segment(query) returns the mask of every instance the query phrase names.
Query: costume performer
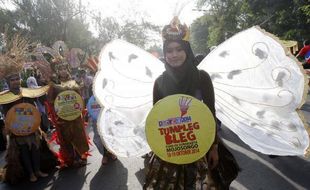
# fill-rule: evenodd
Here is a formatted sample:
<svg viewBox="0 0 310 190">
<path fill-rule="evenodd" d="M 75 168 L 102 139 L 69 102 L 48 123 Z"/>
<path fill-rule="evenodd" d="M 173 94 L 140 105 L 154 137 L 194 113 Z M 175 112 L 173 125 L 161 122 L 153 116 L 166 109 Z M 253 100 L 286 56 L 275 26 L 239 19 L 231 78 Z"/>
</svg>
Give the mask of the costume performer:
<svg viewBox="0 0 310 190">
<path fill-rule="evenodd" d="M 8 147 L 6 158 L 6 165 L 2 171 L 1 176 L 4 181 L 14 184 L 23 178 L 28 175 L 31 182 L 36 182 L 38 177 L 45 177 L 49 175 L 43 172 L 48 172 L 56 167 L 57 161 L 56 156 L 50 150 L 44 138 L 44 134 L 40 129 L 40 116 L 34 103 L 36 98 L 46 94 L 48 90 L 48 86 L 40 88 L 34 89 L 21 88 L 21 81 L 20 74 L 25 58 L 25 51 L 27 47 L 27 42 L 19 36 L 17 34 L 12 43 L 12 49 L 0 57 L 0 66 L 1 70 L 0 77 L 4 77 L 8 85 L 9 89 L 0 93 L 0 103 L 3 107 L 3 111 L 5 116 L 5 123 L 9 138 Z"/>
<path fill-rule="evenodd" d="M 238 137 L 252 148 L 260 153 L 285 156 L 290 155 L 305 155 L 309 152 L 309 131 L 299 109 L 305 101 L 308 90 L 306 78 L 301 67 L 283 45 L 281 45 L 276 37 L 255 26 L 240 32 L 216 47 L 197 67 L 209 73 L 214 88 L 216 116 L 224 125 L 235 133 Z M 146 52 L 129 43 L 119 40 L 115 40 L 105 46 L 101 53 L 99 68 L 94 81 L 94 93 L 99 103 L 105 107 L 98 119 L 98 125 L 99 131 L 108 149 L 113 151 L 118 156 L 128 157 L 133 156 L 140 156 L 150 151 L 145 141 L 144 127 L 146 115 L 152 107 L 152 97 L 151 93 L 154 82 L 164 70 L 163 64 Z M 225 187 L 235 175 L 223 175 L 227 174 L 236 174 L 236 167 L 231 167 L 235 161 L 232 156 L 223 156 L 223 152 L 229 154 L 221 145 L 220 140 L 218 145 L 219 159 L 219 166 L 214 170 L 219 170 L 220 177 L 225 176 L 218 182 L 225 182 Z M 147 188 L 154 178 L 148 176 Z M 223 162 L 225 169 L 221 171 Z M 215 174 L 211 176 L 216 180 Z M 230 167 L 232 172 L 227 172 Z"/>
<path fill-rule="evenodd" d="M 177 17 L 174 17 L 170 25 L 165 26 L 162 33 L 164 41 L 163 45 L 163 49 L 165 61 L 165 66 L 166 70 L 155 81 L 153 92 L 153 104 L 154 104 L 166 96 L 177 94 L 184 94 L 193 96 L 202 101 L 209 107 L 215 119 L 214 95 L 214 91 L 211 79 L 207 72 L 203 71 L 200 71 L 196 68 L 197 62 L 188 41 L 189 33 L 186 25 L 181 25 Z M 213 181 L 212 178 L 218 175 L 218 170 L 214 170 L 217 168 L 220 155 L 218 152 L 219 141 L 217 136 L 216 136 L 213 144 L 206 155 L 201 159 L 193 163 L 179 165 L 166 162 L 162 160 L 152 153 L 149 165 L 149 169 L 146 178 L 146 183 L 143 189 L 202 189 L 206 188 L 205 184 L 209 187 L 214 186 L 218 189 L 228 189 L 231 181 L 227 184 L 223 183 L 222 178 L 217 181 Z M 232 167 L 238 168 L 235 162 Z"/>
<path fill-rule="evenodd" d="M 299 52 L 296 56 L 297 58 L 300 57 L 304 57 L 304 61 L 303 66 L 304 69 L 309 69 L 310 67 L 310 40 L 305 40 L 303 43 L 304 46 Z"/>
<path fill-rule="evenodd" d="M 51 82 L 50 87 L 49 94 L 48 92 L 49 99 L 52 105 L 51 107 L 53 111 L 54 124 L 56 125 L 57 139 L 60 146 L 59 157 L 64 167 L 65 166 L 78 166 L 85 165 L 87 162 L 86 158 L 87 158 L 89 147 L 88 139 L 85 130 L 84 126 L 84 122 L 81 113 L 76 118 L 67 120 L 56 114 L 58 110 L 55 110 L 54 105 L 55 101 L 61 97 L 61 93 L 65 93 L 69 91 L 73 91 L 77 93 L 76 96 L 80 96 L 80 88 L 78 84 L 73 80 L 71 78 L 69 65 L 61 56 L 55 57 L 51 60 L 51 68 L 55 74 L 56 78 L 60 83 Z M 83 108 L 83 103 L 77 106 L 81 112 Z M 71 110 L 67 110 L 70 112 Z"/>
</svg>

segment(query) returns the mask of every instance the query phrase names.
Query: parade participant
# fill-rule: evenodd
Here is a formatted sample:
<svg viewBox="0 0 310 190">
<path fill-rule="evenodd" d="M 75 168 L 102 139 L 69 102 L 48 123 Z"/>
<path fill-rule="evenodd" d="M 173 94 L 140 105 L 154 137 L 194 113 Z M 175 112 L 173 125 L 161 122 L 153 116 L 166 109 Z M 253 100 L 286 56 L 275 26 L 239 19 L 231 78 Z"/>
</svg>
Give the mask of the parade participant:
<svg viewBox="0 0 310 190">
<path fill-rule="evenodd" d="M 61 57 L 54 57 L 51 61 L 51 68 L 55 74 L 57 81 L 60 81 L 60 83 L 51 82 L 50 86 L 50 90 L 48 94 L 50 102 L 53 105 L 50 107 L 53 111 L 54 124 L 56 125 L 57 138 L 59 143 L 60 147 L 59 153 L 61 161 L 64 167 L 73 166 L 81 166 L 87 164 L 87 158 L 89 147 L 88 142 L 88 138 L 86 134 L 84 126 L 84 122 L 81 114 L 84 106 L 80 94 L 80 87 L 75 81 L 71 79 L 70 70 L 69 64 Z"/>
<path fill-rule="evenodd" d="M 81 95 L 83 98 L 85 104 L 87 104 L 87 103 L 89 99 L 92 95 L 92 87 L 93 77 L 87 75 L 86 70 L 84 69 L 79 69 L 78 74 L 78 79 L 77 81 L 81 88 Z"/>
<path fill-rule="evenodd" d="M 2 113 L 2 107 L 0 104 L 0 151 L 2 151 L 6 150 L 7 141 L 5 132 L 4 117 Z"/>
<path fill-rule="evenodd" d="M 27 174 L 31 182 L 36 182 L 38 177 L 46 177 L 49 175 L 41 171 L 48 171 L 56 167 L 56 158 L 47 145 L 43 133 L 40 129 L 40 116 L 34 103 L 36 98 L 45 94 L 48 90 L 48 86 L 40 88 L 34 89 L 21 88 L 21 81 L 20 74 L 25 57 L 25 50 L 27 47 L 27 43 L 20 36 L 15 36 L 11 50 L 0 57 L 0 67 L 2 72 L 0 77 L 4 77 L 8 85 L 9 90 L 1 92 L 0 99 L 0 104 L 3 105 L 3 110 L 5 117 L 5 124 L 9 138 L 5 169 L 1 172 L 2 179 L 10 183 L 16 183 Z"/>
<path fill-rule="evenodd" d="M 214 86 L 216 115 L 226 128 L 233 131 L 241 140 L 254 150 L 267 155 L 300 156 L 309 154 L 309 136 L 306 123 L 302 118 L 300 108 L 305 101 L 308 90 L 303 72 L 299 65 L 273 35 L 257 27 L 251 27 L 235 35 L 217 47 L 199 64 L 198 68 L 208 72 Z M 101 53 L 98 69 L 94 82 L 94 93 L 98 102 L 105 107 L 98 119 L 99 132 L 106 146 L 118 156 L 128 157 L 141 156 L 150 151 L 149 147 L 145 144 L 147 137 L 143 132 L 147 116 L 152 107 L 152 99 L 151 90 L 156 79 L 165 69 L 163 64 L 153 56 L 130 43 L 119 40 L 114 40 L 105 46 Z M 221 175 L 212 175 L 213 179 L 218 178 L 218 182 L 225 183 L 226 190 L 230 183 L 236 176 L 231 174 L 236 174 L 235 160 L 229 154 L 224 148 L 219 140 L 218 146 L 219 158 L 218 166 L 213 171 Z M 153 183 L 153 176 L 147 175 L 147 184 Z M 161 100 L 153 108 L 165 101 Z M 154 175 L 158 173 L 154 168 Z M 146 184 L 146 188 L 152 186 Z"/>
<path fill-rule="evenodd" d="M 310 40 L 305 40 L 303 44 L 304 46 L 299 52 L 296 56 L 297 58 L 300 57 L 304 57 L 305 63 L 303 63 L 303 68 L 305 69 L 309 69 L 310 67 Z"/>
<path fill-rule="evenodd" d="M 41 115 L 41 128 L 44 132 L 48 132 L 50 130 L 51 126 L 50 122 L 47 115 L 46 110 L 45 104 L 44 104 L 47 99 L 47 97 L 48 96 L 44 95 L 40 97 L 35 101 L 36 106 L 38 109 Z M 31 72 L 29 77 L 27 79 L 26 83 L 28 88 L 39 88 L 35 74 L 36 70 L 33 68 L 31 68 Z"/>
<path fill-rule="evenodd" d="M 27 87 L 30 88 L 37 88 L 38 86 L 37 80 L 34 75 L 34 69 L 32 68 L 30 69 L 28 70 L 30 70 L 30 74 L 26 81 Z"/>
<path fill-rule="evenodd" d="M 163 45 L 163 49 L 165 61 L 165 72 L 156 79 L 153 91 L 153 104 L 167 96 L 177 94 L 184 94 L 193 96 L 205 103 L 211 111 L 215 118 L 214 95 L 214 90 L 210 76 L 204 71 L 200 71 L 196 68 L 197 62 L 188 41 L 188 28 L 184 25 L 180 25 L 180 22 L 176 16 L 172 21 L 170 25 L 165 26 L 162 33 L 164 41 Z M 165 162 L 155 155 L 151 155 L 149 170 L 147 174 L 144 189 L 154 188 L 155 189 L 196 189 L 196 180 L 206 181 L 206 170 L 208 170 L 208 186 L 211 187 L 212 185 L 219 188 L 219 184 L 212 184 L 213 170 L 217 167 L 219 159 L 218 146 L 219 140 L 216 136 L 213 144 L 206 155 L 201 159 L 193 163 L 180 165 Z"/>
<path fill-rule="evenodd" d="M 100 111 L 100 110 L 104 108 L 97 102 L 95 96 L 92 95 L 89 99 L 87 105 L 87 112 L 89 117 L 88 124 L 88 125 L 92 127 L 94 133 L 93 140 L 93 141 L 99 152 L 102 156 L 101 162 L 102 166 L 106 165 L 109 161 L 110 160 L 114 161 L 117 160 L 117 156 L 112 153 L 106 149 L 105 145 L 103 143 L 101 138 L 99 134 L 97 122 Z M 90 78 L 93 79 L 93 77 L 97 71 L 98 69 L 97 64 L 98 66 L 98 60 L 94 57 L 90 57 L 87 62 L 87 66 L 89 67 L 91 73 Z M 92 94 L 92 82 L 91 80 L 90 89 L 91 93 L 89 94 Z"/>
<path fill-rule="evenodd" d="M 104 165 L 106 165 L 110 159 L 113 161 L 117 160 L 117 156 L 116 156 L 108 151 L 103 144 L 98 131 L 97 121 L 99 113 L 101 109 L 101 107 L 97 102 L 94 96 L 92 96 L 89 100 L 87 106 L 88 115 L 89 115 L 88 125 L 92 127 L 94 133 L 93 140 L 93 141 L 99 152 L 102 156 L 101 164 Z"/>
</svg>

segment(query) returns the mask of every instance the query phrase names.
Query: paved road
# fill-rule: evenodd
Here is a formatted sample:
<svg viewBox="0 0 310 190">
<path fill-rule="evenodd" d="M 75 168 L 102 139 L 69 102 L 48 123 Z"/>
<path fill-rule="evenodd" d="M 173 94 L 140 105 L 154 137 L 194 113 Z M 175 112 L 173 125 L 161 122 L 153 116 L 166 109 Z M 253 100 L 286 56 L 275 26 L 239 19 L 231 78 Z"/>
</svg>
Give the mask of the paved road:
<svg viewBox="0 0 310 190">
<path fill-rule="evenodd" d="M 310 158 L 294 157 L 279 157 L 272 159 L 267 156 L 252 150 L 245 144 L 233 133 L 228 129 L 223 127 L 219 134 L 235 156 L 239 163 L 242 169 L 238 177 L 232 184 L 230 190 L 237 190 L 303 190 L 310 189 Z M 47 178 L 41 179 L 37 183 L 32 183 L 25 181 L 18 185 L 12 186 L 2 183 L 0 185 L 1 190 L 29 189 L 34 190 L 78 190 L 82 189 L 89 190 L 137 190 L 142 189 L 143 178 L 144 174 L 143 169 L 143 158 L 120 159 L 101 168 L 101 157 L 95 146 L 91 146 L 91 152 L 92 156 L 88 159 L 88 163 L 86 167 L 75 169 L 68 169 L 60 171 L 56 170 Z M 308 94 L 308 102 L 301 108 L 305 114 L 306 121 L 310 121 L 310 99 Z M 4 165 L 4 153 L 0 154 L 0 164 Z M 90 136 L 92 136 L 92 132 L 89 132 Z"/>
</svg>

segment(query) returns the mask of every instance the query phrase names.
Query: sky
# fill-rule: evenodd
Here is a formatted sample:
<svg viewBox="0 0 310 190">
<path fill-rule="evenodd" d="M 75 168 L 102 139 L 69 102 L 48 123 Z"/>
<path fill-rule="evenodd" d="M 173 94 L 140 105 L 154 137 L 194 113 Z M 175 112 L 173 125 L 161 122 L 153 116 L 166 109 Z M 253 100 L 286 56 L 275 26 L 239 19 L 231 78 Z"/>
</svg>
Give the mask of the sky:
<svg viewBox="0 0 310 190">
<path fill-rule="evenodd" d="M 117 18 L 121 18 L 140 19 L 142 16 L 134 16 L 136 12 L 142 13 L 139 15 L 144 15 L 144 19 L 159 26 L 163 26 L 169 23 L 173 17 L 176 12 L 178 12 L 174 10 L 179 10 L 184 7 L 179 15 L 181 23 L 185 23 L 189 26 L 193 21 L 193 20 L 201 16 L 202 16 L 203 12 L 196 11 L 192 10 L 195 8 L 195 0 L 82 0 L 82 3 L 88 7 L 95 10 L 100 10 L 102 16 L 112 16 Z"/>
<path fill-rule="evenodd" d="M 111 16 L 115 16 L 117 17 L 130 14 L 134 12 L 134 10 L 137 12 L 142 12 L 146 15 L 149 15 L 149 21 L 155 24 L 162 25 L 169 23 L 169 22 L 173 16 L 175 9 L 179 10 L 181 6 L 184 7 L 182 11 L 179 16 L 181 21 L 190 24 L 196 18 L 202 15 L 202 12 L 191 10 L 195 8 L 195 0 L 82 0 L 82 3 L 93 9 L 101 11 L 102 15 Z"/>
<path fill-rule="evenodd" d="M 141 19 L 143 15 L 143 19 L 157 25 L 162 26 L 169 24 L 174 15 L 178 15 L 180 20 L 182 24 L 185 23 L 189 26 L 195 19 L 203 15 L 203 12 L 199 11 L 195 11 L 195 4 L 197 0 L 81 0 L 83 5 L 86 5 L 88 9 L 92 10 L 99 11 L 103 17 L 114 17 L 120 20 L 127 18 L 131 20 Z M 98 33 L 93 25 L 90 25 L 90 30 L 95 37 Z M 9 9 L 14 9 L 14 6 L 10 5 L 10 1 L 6 1 L 6 5 L 2 5 Z M 79 0 L 74 1 L 79 2 Z"/>
<path fill-rule="evenodd" d="M 203 15 L 203 12 L 196 11 L 192 10 L 195 9 L 195 4 L 198 0 L 81 0 L 83 5 L 86 5 L 88 8 L 99 11 L 101 12 L 103 16 L 111 16 L 120 18 L 126 16 L 132 16 L 134 12 L 138 12 L 142 13 L 147 16 L 148 21 L 158 25 L 166 25 L 171 20 L 174 15 L 176 11 L 174 10 L 179 10 L 184 7 L 179 15 L 178 15 L 182 23 L 189 25 L 193 22 L 193 20 Z M 6 0 L 4 4 L 0 3 L 0 6 L 11 10 L 15 8 L 10 1 L 11 0 Z M 74 0 L 78 3 L 80 0 Z"/>
</svg>

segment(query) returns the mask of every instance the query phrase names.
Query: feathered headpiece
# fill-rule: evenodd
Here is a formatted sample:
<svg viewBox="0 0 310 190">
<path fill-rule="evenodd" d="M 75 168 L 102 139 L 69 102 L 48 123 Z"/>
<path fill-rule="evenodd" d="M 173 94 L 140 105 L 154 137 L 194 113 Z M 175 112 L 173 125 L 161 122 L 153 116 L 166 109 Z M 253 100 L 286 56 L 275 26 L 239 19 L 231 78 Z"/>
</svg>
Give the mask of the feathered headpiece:
<svg viewBox="0 0 310 190">
<path fill-rule="evenodd" d="M 55 49 L 40 45 L 39 45 L 34 49 L 33 54 L 35 57 L 37 62 L 35 63 L 36 65 L 39 69 L 43 76 L 44 75 L 49 81 L 49 78 L 51 78 L 52 73 L 57 75 L 58 73 L 59 68 L 62 66 L 66 66 L 66 67 L 69 73 L 71 69 L 70 66 L 65 58 L 61 56 L 59 51 L 60 51 L 61 48 L 57 46 L 59 49 Z"/>
<path fill-rule="evenodd" d="M 186 24 L 181 24 L 179 19 L 176 15 L 172 20 L 169 25 L 164 26 L 162 33 L 163 41 L 168 40 L 181 40 L 188 41 L 189 39 L 189 30 Z"/>
<path fill-rule="evenodd" d="M 10 42 L 5 36 L 5 39 L 7 48 L 7 52 L 3 53 L 5 54 L 0 55 L 0 79 L 3 78 L 7 79 L 11 76 L 15 75 L 20 73 L 23 67 L 23 65 L 26 59 L 27 55 L 28 42 L 19 34 L 16 34 Z"/>
</svg>

